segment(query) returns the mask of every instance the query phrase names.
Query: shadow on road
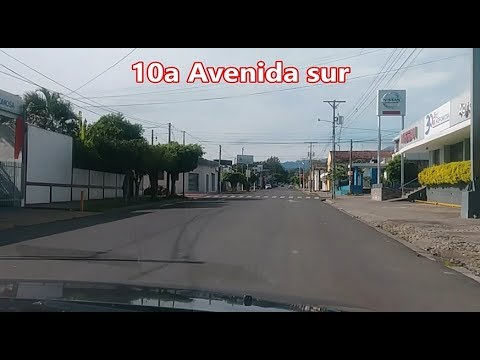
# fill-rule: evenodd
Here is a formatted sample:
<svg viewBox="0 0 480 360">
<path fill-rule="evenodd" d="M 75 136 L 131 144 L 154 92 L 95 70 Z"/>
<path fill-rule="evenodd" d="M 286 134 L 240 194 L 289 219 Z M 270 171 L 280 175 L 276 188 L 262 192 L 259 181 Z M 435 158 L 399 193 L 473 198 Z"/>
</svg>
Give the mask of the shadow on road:
<svg viewBox="0 0 480 360">
<path fill-rule="evenodd" d="M 225 202 L 217 201 L 188 200 L 170 204 L 164 204 L 160 203 L 150 205 L 142 209 L 117 209 L 105 213 L 101 213 L 85 217 L 71 219 L 59 220 L 53 222 L 10 228 L 0 231 L 0 247 L 33 239 L 93 226 L 143 215 L 149 212 L 179 208 L 187 209 L 210 208 L 216 208 L 224 206 Z"/>
<path fill-rule="evenodd" d="M 75 230 L 142 215 L 146 213 L 174 209 L 195 209 L 218 208 L 222 207 L 233 201 L 240 201 L 263 200 L 261 199 L 230 198 L 232 199 L 199 199 L 182 201 L 170 204 L 160 204 L 150 205 L 143 209 L 130 210 L 122 209 L 94 215 L 72 219 L 59 220 L 54 222 L 11 228 L 0 231 L 0 247 L 42 237 Z"/>
</svg>

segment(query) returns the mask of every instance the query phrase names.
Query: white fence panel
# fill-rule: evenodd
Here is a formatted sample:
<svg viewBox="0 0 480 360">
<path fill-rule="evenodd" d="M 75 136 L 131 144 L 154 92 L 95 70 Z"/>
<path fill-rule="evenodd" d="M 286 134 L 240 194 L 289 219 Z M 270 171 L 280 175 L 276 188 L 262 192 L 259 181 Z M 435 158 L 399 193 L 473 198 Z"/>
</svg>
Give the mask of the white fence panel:
<svg viewBox="0 0 480 360">
<path fill-rule="evenodd" d="M 71 184 L 72 168 L 72 138 L 65 135 L 45 130 L 29 125 L 27 132 L 28 136 L 27 141 L 27 182 L 66 184 Z"/>
<path fill-rule="evenodd" d="M 116 197 L 116 193 L 115 189 L 106 189 L 105 188 L 104 193 L 105 198 L 114 198 Z"/>
<path fill-rule="evenodd" d="M 80 200 L 81 195 L 81 191 L 84 191 L 84 199 L 87 200 L 88 193 L 88 189 L 86 188 L 78 188 L 74 187 L 72 190 L 72 200 L 76 201 Z"/>
<path fill-rule="evenodd" d="M 73 168 L 73 184 L 78 185 L 88 185 L 89 174 L 89 170 Z"/>
<path fill-rule="evenodd" d="M 63 202 L 70 201 L 71 192 L 71 188 L 69 187 L 52 187 L 52 202 Z"/>
<path fill-rule="evenodd" d="M 26 204 L 50 203 L 50 187 L 48 186 L 43 186 L 27 185 L 26 188 Z"/>
<path fill-rule="evenodd" d="M 103 172 L 95 171 L 90 170 L 90 185 L 101 186 L 103 186 Z"/>
<path fill-rule="evenodd" d="M 113 173 L 105 173 L 105 186 L 116 186 L 116 180 L 117 174 Z"/>
<path fill-rule="evenodd" d="M 90 188 L 89 195 L 89 199 L 102 199 L 103 197 L 103 191 L 102 189 L 94 188 Z"/>
</svg>

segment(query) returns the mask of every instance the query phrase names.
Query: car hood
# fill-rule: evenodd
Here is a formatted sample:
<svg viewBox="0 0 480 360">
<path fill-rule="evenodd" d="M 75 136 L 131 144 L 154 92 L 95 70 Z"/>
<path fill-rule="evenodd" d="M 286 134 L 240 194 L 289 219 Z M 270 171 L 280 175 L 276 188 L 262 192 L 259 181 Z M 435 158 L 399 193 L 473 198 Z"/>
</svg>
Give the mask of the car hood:
<svg viewBox="0 0 480 360">
<path fill-rule="evenodd" d="M 56 311 L 108 311 L 113 309 L 117 311 L 196 311 L 219 312 L 327 312 L 345 311 L 336 307 L 316 306 L 301 304 L 288 304 L 263 300 L 248 295 L 240 296 L 207 291 L 185 289 L 163 288 L 151 286 L 141 286 L 121 284 L 67 281 L 35 280 L 0 280 L 0 311 L 36 311 L 34 309 Z"/>
</svg>

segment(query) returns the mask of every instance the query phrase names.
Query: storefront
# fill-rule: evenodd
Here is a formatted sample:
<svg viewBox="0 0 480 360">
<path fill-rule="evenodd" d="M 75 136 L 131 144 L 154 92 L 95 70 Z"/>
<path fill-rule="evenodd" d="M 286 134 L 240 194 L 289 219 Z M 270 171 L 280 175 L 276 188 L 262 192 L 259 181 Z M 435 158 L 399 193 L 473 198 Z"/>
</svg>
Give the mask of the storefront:
<svg viewBox="0 0 480 360">
<path fill-rule="evenodd" d="M 399 153 L 405 154 L 407 158 L 411 159 L 423 155 L 427 156 L 429 166 L 456 161 L 470 160 L 470 121 L 471 109 L 470 94 L 466 92 L 449 101 L 430 112 L 400 133 L 399 138 Z"/>
</svg>

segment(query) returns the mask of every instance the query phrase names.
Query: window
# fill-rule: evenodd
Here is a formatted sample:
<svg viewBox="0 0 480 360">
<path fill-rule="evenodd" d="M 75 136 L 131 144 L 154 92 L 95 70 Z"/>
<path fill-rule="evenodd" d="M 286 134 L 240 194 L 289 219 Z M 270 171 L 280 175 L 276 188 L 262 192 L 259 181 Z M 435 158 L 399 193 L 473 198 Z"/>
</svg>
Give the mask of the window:
<svg viewBox="0 0 480 360">
<path fill-rule="evenodd" d="M 464 160 L 470 160 L 470 138 L 469 138 L 465 140 L 465 153 Z"/>
<path fill-rule="evenodd" d="M 432 155 L 433 155 L 432 159 L 433 163 L 433 165 L 437 165 L 440 164 L 440 149 L 436 149 L 438 150 L 433 150 Z"/>
<path fill-rule="evenodd" d="M 463 161 L 463 141 L 449 146 L 450 158 L 450 162 Z"/>
</svg>

